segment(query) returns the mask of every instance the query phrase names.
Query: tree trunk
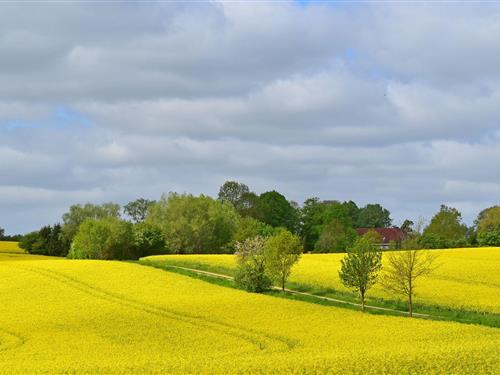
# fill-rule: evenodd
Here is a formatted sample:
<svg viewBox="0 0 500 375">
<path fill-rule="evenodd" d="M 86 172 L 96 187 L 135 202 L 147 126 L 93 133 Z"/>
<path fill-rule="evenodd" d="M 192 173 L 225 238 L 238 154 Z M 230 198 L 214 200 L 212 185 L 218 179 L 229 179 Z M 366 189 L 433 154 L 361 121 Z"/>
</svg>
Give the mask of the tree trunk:
<svg viewBox="0 0 500 375">
<path fill-rule="evenodd" d="M 362 311 L 365 312 L 365 299 L 364 292 L 362 292 L 360 293 L 362 306 Z"/>
<path fill-rule="evenodd" d="M 283 274 L 282 279 L 282 292 L 285 293 L 285 277 Z"/>
<path fill-rule="evenodd" d="M 408 303 L 409 311 L 409 315 L 411 318 L 413 313 L 412 304 L 412 289 L 410 286 L 409 290 L 409 294 L 408 298 L 409 296 Z"/>
</svg>

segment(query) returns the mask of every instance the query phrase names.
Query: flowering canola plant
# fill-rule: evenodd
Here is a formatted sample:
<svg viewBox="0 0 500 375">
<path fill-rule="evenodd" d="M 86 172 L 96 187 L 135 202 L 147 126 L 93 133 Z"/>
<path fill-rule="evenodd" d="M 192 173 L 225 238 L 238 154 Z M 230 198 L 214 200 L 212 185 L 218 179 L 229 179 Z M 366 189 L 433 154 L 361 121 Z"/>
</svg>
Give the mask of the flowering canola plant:
<svg viewBox="0 0 500 375">
<path fill-rule="evenodd" d="M 5 252 L 12 253 L 24 253 L 24 250 L 20 249 L 18 245 L 18 242 L 12 241 L 0 241 L 0 253 L 7 253 Z"/>
<path fill-rule="evenodd" d="M 230 373 L 241 372 L 282 373 L 436 373 L 494 373 L 500 369 L 500 330 L 493 328 L 453 323 L 364 314 L 360 312 L 248 293 L 215 285 L 188 277 L 140 265 L 120 262 L 79 260 L 33 260 L 20 261 L 0 260 L 0 373 L 137 373 Z"/>
<path fill-rule="evenodd" d="M 0 241 L 0 261 L 22 261 L 29 260 L 27 261 L 38 260 L 43 260 L 62 259 L 53 257 L 37 255 L 31 255 L 27 253 L 19 247 L 17 242 L 9 241 Z"/>
<path fill-rule="evenodd" d="M 485 311 L 500 313 L 500 247 L 495 248 L 472 248 L 437 250 L 431 250 L 439 255 L 436 261 L 438 267 L 433 273 L 418 280 L 415 289 L 415 302 L 478 311 Z M 297 265 L 293 269 L 289 281 L 319 289 L 333 289 L 345 292 L 349 292 L 342 284 L 338 275 L 341 260 L 346 254 L 304 254 Z M 163 261 L 169 264 L 197 268 L 210 269 L 232 274 L 236 266 L 233 255 L 167 255 L 146 258 L 158 261 Z M 395 299 L 394 295 L 389 294 L 378 285 L 369 291 L 368 295 L 388 299 Z"/>
</svg>

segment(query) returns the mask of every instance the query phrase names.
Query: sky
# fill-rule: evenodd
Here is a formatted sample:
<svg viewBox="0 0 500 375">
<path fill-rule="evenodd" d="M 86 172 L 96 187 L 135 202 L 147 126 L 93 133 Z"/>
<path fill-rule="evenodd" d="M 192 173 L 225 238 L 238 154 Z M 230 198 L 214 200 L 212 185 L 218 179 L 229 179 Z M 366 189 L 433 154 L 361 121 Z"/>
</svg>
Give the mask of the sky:
<svg viewBox="0 0 500 375">
<path fill-rule="evenodd" d="M 274 189 L 300 204 L 309 197 L 333 200 L 354 200 L 361 206 L 375 201 L 389 209 L 396 226 L 406 219 L 430 218 L 443 203 L 458 208 L 469 225 L 480 210 L 500 202 L 500 4 L 455 2 L 427 3 L 403 2 L 390 3 L 240 2 L 128 2 L 58 2 L 0 3 L 0 225 L 9 233 L 27 232 L 58 221 L 71 204 L 113 202 L 124 204 L 139 197 L 157 199 L 165 192 L 174 191 L 215 196 L 224 180 L 238 180 L 258 193 Z"/>
</svg>

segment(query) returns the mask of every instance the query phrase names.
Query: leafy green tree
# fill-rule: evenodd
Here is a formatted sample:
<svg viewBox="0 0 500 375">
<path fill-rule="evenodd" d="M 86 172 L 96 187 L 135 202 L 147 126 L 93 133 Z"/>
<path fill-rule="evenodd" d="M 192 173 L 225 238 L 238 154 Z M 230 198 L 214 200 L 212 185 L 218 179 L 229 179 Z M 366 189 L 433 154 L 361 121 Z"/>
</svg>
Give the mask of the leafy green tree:
<svg viewBox="0 0 500 375">
<path fill-rule="evenodd" d="M 146 219 L 149 207 L 153 205 L 155 201 L 142 198 L 130 202 L 123 207 L 124 213 L 130 217 L 135 223 L 139 223 L 144 221 Z"/>
<path fill-rule="evenodd" d="M 19 242 L 19 247 L 29 253 L 34 254 L 37 250 L 38 249 L 34 246 L 39 240 L 39 232 L 37 231 L 33 231 L 29 233 L 28 233 L 23 236 Z"/>
<path fill-rule="evenodd" d="M 360 209 L 359 212 L 357 226 L 359 228 L 382 228 L 391 226 L 392 221 L 390 217 L 390 212 L 379 204 L 368 204 Z"/>
<path fill-rule="evenodd" d="M 404 238 L 401 242 L 400 248 L 404 250 L 415 250 L 423 248 L 422 240 L 422 236 L 421 229 L 423 225 L 423 220 L 421 220 L 416 226 L 415 228 L 412 227 L 411 231 L 407 231 Z"/>
<path fill-rule="evenodd" d="M 132 229 L 133 237 L 133 244 L 135 249 L 135 253 L 138 258 L 165 253 L 165 242 L 163 234 L 160 228 L 148 222 L 140 222 L 133 225 Z"/>
<path fill-rule="evenodd" d="M 62 227 L 60 224 L 56 224 L 50 228 L 49 226 L 50 230 L 48 234 L 47 243 L 47 249 L 48 255 L 53 256 L 57 256 L 66 257 L 69 249 L 64 242 L 63 238 Z"/>
<path fill-rule="evenodd" d="M 362 310 L 365 311 L 365 299 L 367 291 L 377 282 L 378 274 L 382 266 L 381 260 L 383 254 L 378 250 L 376 238 L 370 231 L 364 235 L 356 239 L 353 246 L 349 249 L 346 256 L 341 261 L 341 268 L 339 272 L 339 276 L 342 283 L 348 288 L 355 290 L 359 295 L 362 306 Z"/>
<path fill-rule="evenodd" d="M 80 226 L 71 246 L 68 257 L 74 259 L 99 259 L 108 260 L 117 259 L 122 260 L 135 258 L 135 253 L 133 243 L 132 224 L 123 220 L 113 217 L 108 217 L 101 219 L 86 219 Z"/>
<path fill-rule="evenodd" d="M 477 240 L 479 245 L 484 246 L 500 246 L 500 206 L 494 206 L 484 210 L 479 214 L 476 222 L 477 234 Z"/>
<path fill-rule="evenodd" d="M 168 196 L 164 195 L 161 200 L 151 207 L 146 221 L 159 227 L 163 234 L 167 248 L 170 252 L 182 254 L 187 253 L 215 253 L 228 252 L 237 228 L 238 215 L 231 203 L 217 201 L 207 196 L 203 195 L 196 197 L 190 194 L 184 194 L 170 193 Z"/>
<path fill-rule="evenodd" d="M 351 247 L 357 236 L 356 232 L 353 228 L 344 226 L 339 220 L 335 219 L 325 227 L 319 239 L 316 243 L 314 248 L 315 252 L 327 253 L 332 252 L 344 252 L 350 247 Z"/>
<path fill-rule="evenodd" d="M 243 242 L 247 239 L 259 236 L 263 237 L 267 237 L 271 236 L 274 232 L 274 228 L 258 220 L 251 217 L 243 217 L 239 219 L 237 229 L 233 239 L 235 243 L 238 242 Z"/>
<path fill-rule="evenodd" d="M 325 218 L 324 217 L 325 205 L 316 197 L 307 199 L 304 203 L 301 211 L 302 227 L 301 235 L 303 240 L 304 248 L 307 251 L 311 251 L 314 249 L 315 245 L 319 238 Z"/>
<path fill-rule="evenodd" d="M 5 229 L 1 227 L 0 228 L 0 240 L 4 240 L 3 239 L 5 235 Z"/>
<path fill-rule="evenodd" d="M 359 214 L 360 210 L 356 203 L 351 200 L 349 201 L 343 202 L 342 205 L 343 206 L 349 220 L 350 227 L 351 226 L 355 226 L 359 219 Z"/>
<path fill-rule="evenodd" d="M 445 248 L 463 246 L 467 244 L 466 236 L 467 232 L 467 227 L 462 221 L 461 213 L 456 209 L 445 205 L 441 205 L 440 211 L 434 215 L 429 224 L 424 230 L 421 240 L 422 245 L 427 248 Z"/>
<path fill-rule="evenodd" d="M 293 265 L 298 262 L 303 250 L 300 238 L 289 231 L 284 229 L 281 229 L 273 236 L 267 239 L 264 250 L 265 258 L 266 271 L 270 278 L 281 286 L 282 291 L 285 292 L 285 285 L 286 281 L 290 275 Z"/>
<path fill-rule="evenodd" d="M 266 192 L 260 195 L 257 204 L 257 218 L 263 222 L 274 227 L 283 227 L 293 232 L 295 232 L 298 228 L 299 218 L 297 209 L 281 194 L 275 191 L 269 191 L 271 192 Z"/>
<path fill-rule="evenodd" d="M 258 218 L 258 206 L 259 196 L 253 192 L 248 192 L 242 194 L 238 207 L 237 211 L 241 216 L 245 217 L 249 217 Z"/>
<path fill-rule="evenodd" d="M 404 235 L 408 235 L 412 233 L 413 233 L 414 229 L 415 228 L 413 228 L 415 224 L 412 220 L 406 219 L 401 226 L 401 230 L 406 234 Z"/>
<path fill-rule="evenodd" d="M 87 219 L 101 219 L 109 217 L 118 218 L 120 217 L 120 207 L 118 204 L 110 203 L 105 203 L 101 205 L 95 205 L 87 202 L 84 206 L 79 204 L 71 206 L 68 212 L 63 215 L 62 236 L 68 248 L 79 229 L 79 226 Z"/>
<path fill-rule="evenodd" d="M 237 263 L 237 269 L 235 277 L 235 281 L 238 286 L 250 292 L 260 293 L 268 289 L 272 286 L 272 282 L 266 273 L 265 256 L 264 254 L 266 238 L 259 236 L 248 238 L 243 241 L 236 244 L 236 251 L 235 255 Z"/>
<path fill-rule="evenodd" d="M 54 256 L 66 256 L 68 250 L 66 245 L 62 239 L 61 225 L 57 224 L 53 226 L 43 226 L 40 230 L 29 233 L 22 237 L 20 241 L 19 246 L 31 254 Z"/>
<path fill-rule="evenodd" d="M 347 230 L 352 228 L 353 224 L 352 220 L 356 215 L 354 211 L 356 206 L 354 202 L 346 202 L 342 203 L 335 201 L 320 201 L 319 198 L 311 198 L 305 201 L 301 212 L 302 214 L 302 229 L 301 233 L 306 251 L 311 251 L 315 249 L 315 246 L 320 236 L 324 231 L 326 226 L 335 220 L 341 223 Z"/>
<path fill-rule="evenodd" d="M 218 199 L 223 202 L 227 202 L 232 204 L 239 213 L 246 208 L 245 205 L 245 199 L 250 192 L 249 187 L 245 184 L 234 181 L 226 181 L 220 188 L 218 195 Z"/>
</svg>

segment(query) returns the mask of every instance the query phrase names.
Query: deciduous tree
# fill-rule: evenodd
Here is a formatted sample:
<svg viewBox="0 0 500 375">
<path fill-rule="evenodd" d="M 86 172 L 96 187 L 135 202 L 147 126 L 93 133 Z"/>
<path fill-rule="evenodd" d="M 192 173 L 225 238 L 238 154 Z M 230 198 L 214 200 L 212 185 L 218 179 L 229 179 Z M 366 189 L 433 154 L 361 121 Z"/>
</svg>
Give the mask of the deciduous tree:
<svg viewBox="0 0 500 375">
<path fill-rule="evenodd" d="M 378 250 L 376 238 L 371 232 L 367 232 L 364 236 L 357 238 L 353 246 L 348 251 L 346 256 L 341 261 L 341 268 L 339 272 L 339 276 L 344 286 L 351 289 L 355 290 L 359 295 L 362 306 L 362 310 L 365 311 L 365 299 L 367 291 L 376 283 L 379 272 L 382 266 L 381 260 L 383 254 Z"/>
<path fill-rule="evenodd" d="M 269 191 L 271 192 L 266 192 L 260 195 L 257 204 L 257 218 L 263 222 L 274 227 L 283 227 L 293 232 L 297 231 L 299 222 L 298 210 L 281 194 L 275 191 Z"/>
<path fill-rule="evenodd" d="M 386 259 L 384 263 L 384 272 L 381 279 L 381 283 L 385 289 L 403 296 L 407 298 L 409 315 L 413 316 L 413 298 L 417 280 L 424 275 L 429 275 L 436 267 L 435 261 L 438 255 L 429 250 L 405 250 L 407 251 L 390 252 L 386 253 Z"/>
<path fill-rule="evenodd" d="M 150 208 L 146 221 L 159 227 L 163 233 L 167 249 L 171 252 L 180 254 L 187 253 L 215 253 L 228 252 L 237 228 L 238 215 L 231 203 L 213 200 L 215 199 L 203 195 L 197 197 L 190 194 L 182 194 L 171 193 L 166 195 Z"/>
<path fill-rule="evenodd" d="M 143 222 L 146 218 L 149 207 L 153 205 L 155 201 L 142 198 L 130 202 L 123 207 L 125 214 L 129 216 L 135 223 Z"/>
<path fill-rule="evenodd" d="M 274 228 L 269 225 L 251 217 L 244 217 L 239 219 L 237 228 L 236 232 L 234 236 L 234 242 L 244 242 L 246 239 L 251 238 L 258 236 L 264 237 L 266 238 L 270 236 L 274 233 Z"/>
<path fill-rule="evenodd" d="M 379 204 L 368 204 L 360 209 L 358 217 L 357 227 L 362 228 L 378 228 L 389 227 L 392 221 L 390 217 L 390 212 Z"/>
<path fill-rule="evenodd" d="M 106 260 L 117 259 L 121 260 L 128 259 L 135 259 L 135 254 L 133 244 L 132 224 L 123 220 L 113 217 L 108 217 L 101 219 L 87 219 L 81 224 L 77 233 L 72 243 L 71 248 L 68 254 L 68 258 L 79 259 L 102 259 Z"/>
<path fill-rule="evenodd" d="M 442 204 L 439 212 L 434 215 L 429 224 L 424 230 L 423 232 L 421 241 L 423 246 L 427 248 L 446 248 L 450 247 L 463 246 L 467 244 L 466 236 L 467 232 L 467 227 L 462 221 L 461 213 L 456 209 Z"/>
<path fill-rule="evenodd" d="M 89 203 L 84 204 L 86 205 L 72 205 L 67 213 L 63 214 L 63 220 L 62 231 L 63 237 L 68 247 L 71 243 L 78 230 L 80 225 L 87 219 L 102 219 L 108 217 L 120 218 L 120 207 L 118 204 L 110 203 L 105 203 L 101 205 L 97 205 Z"/>
<path fill-rule="evenodd" d="M 218 200 L 231 203 L 235 207 L 238 212 L 242 207 L 242 199 L 244 195 L 250 192 L 249 187 L 245 184 L 234 181 L 226 181 L 220 188 L 218 195 Z"/>
<path fill-rule="evenodd" d="M 351 247 L 357 236 L 356 232 L 353 228 L 344 226 L 339 220 L 335 219 L 326 226 L 321 234 L 319 239 L 316 243 L 314 248 L 315 252 L 329 253 L 330 252 L 344 252 L 350 247 Z"/>
<path fill-rule="evenodd" d="M 500 246 L 500 206 L 494 206 L 482 211 L 478 216 L 476 223 L 477 231 L 477 239 L 478 243 L 482 246 Z"/>
<path fill-rule="evenodd" d="M 265 246 L 265 257 L 266 271 L 272 280 L 280 284 L 283 293 L 285 290 L 285 285 L 286 281 L 290 275 L 292 267 L 299 260 L 303 250 L 300 238 L 287 230 L 281 229 L 273 236 L 267 239 Z"/>
</svg>

